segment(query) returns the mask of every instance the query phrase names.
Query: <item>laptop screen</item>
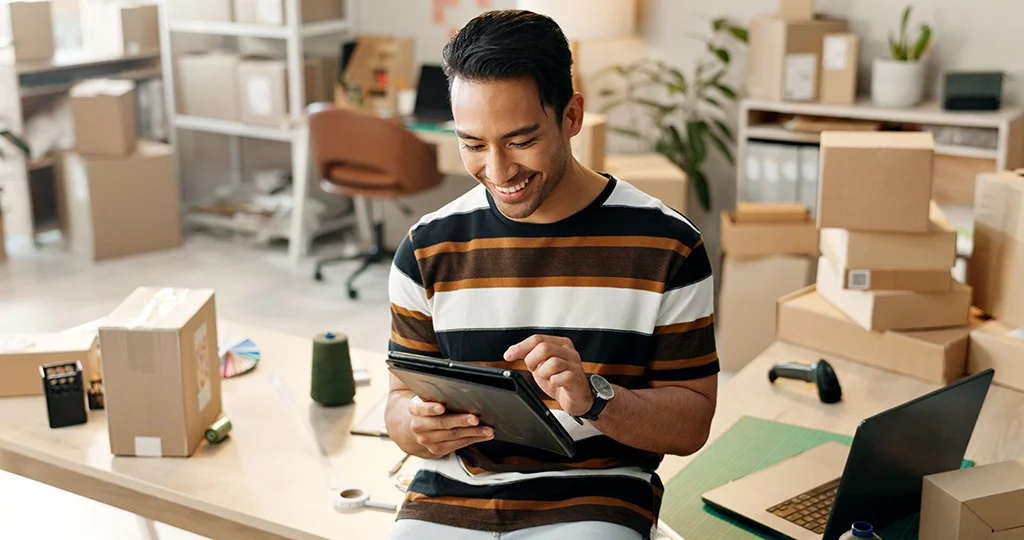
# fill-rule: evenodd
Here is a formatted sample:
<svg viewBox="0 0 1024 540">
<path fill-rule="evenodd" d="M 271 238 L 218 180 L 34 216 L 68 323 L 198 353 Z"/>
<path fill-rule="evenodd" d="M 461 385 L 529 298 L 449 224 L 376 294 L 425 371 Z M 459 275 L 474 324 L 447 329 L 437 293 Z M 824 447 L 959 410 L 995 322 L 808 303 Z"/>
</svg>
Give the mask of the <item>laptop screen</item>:
<svg viewBox="0 0 1024 540">
<path fill-rule="evenodd" d="M 414 116 L 418 118 L 435 120 L 440 122 L 453 120 L 451 111 L 447 78 L 439 65 L 422 65 L 420 73 L 414 111 Z"/>
</svg>

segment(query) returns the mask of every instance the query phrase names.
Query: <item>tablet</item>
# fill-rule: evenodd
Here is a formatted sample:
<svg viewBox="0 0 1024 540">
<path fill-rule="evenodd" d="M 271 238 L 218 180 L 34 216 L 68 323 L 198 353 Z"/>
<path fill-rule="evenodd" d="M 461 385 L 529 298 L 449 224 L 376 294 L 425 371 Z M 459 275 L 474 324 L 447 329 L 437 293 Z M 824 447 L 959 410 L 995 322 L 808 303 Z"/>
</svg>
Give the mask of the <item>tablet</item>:
<svg viewBox="0 0 1024 540">
<path fill-rule="evenodd" d="M 481 420 L 481 424 L 493 427 L 496 440 L 537 448 L 568 457 L 575 455 L 573 439 L 544 403 L 537 389 L 529 385 L 521 373 L 512 370 L 474 365 L 391 351 L 388 355 L 389 370 L 423 400 L 441 403 L 446 406 L 447 412 L 476 414 Z"/>
</svg>

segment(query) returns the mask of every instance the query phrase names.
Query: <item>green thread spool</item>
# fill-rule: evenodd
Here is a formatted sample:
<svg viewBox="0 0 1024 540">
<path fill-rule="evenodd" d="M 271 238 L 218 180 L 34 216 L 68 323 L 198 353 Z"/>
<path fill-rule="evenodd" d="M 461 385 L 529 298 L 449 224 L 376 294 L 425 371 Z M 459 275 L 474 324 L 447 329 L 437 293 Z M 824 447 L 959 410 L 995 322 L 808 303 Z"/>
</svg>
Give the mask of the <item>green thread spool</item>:
<svg viewBox="0 0 1024 540">
<path fill-rule="evenodd" d="M 227 438 L 233 426 L 230 420 L 226 416 L 222 416 L 213 424 L 207 429 L 204 435 L 207 441 L 211 444 L 219 444 Z"/>
<path fill-rule="evenodd" d="M 349 404 L 353 401 L 355 393 L 355 384 L 347 336 L 328 332 L 314 337 L 310 398 L 324 406 L 336 406 Z"/>
</svg>

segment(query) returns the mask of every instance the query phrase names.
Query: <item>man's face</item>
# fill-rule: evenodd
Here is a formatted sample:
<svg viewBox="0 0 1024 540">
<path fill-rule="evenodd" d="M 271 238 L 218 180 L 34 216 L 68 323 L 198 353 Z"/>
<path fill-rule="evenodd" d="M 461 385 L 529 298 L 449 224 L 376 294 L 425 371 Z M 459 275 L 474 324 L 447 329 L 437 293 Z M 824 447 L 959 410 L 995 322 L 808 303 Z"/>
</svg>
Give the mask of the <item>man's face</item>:
<svg viewBox="0 0 1024 540">
<path fill-rule="evenodd" d="M 490 191 L 499 210 L 508 218 L 520 220 L 529 218 L 545 201 L 562 179 L 567 169 L 571 155 L 569 139 L 571 131 L 563 128 L 563 118 L 557 118 L 551 107 L 542 105 L 536 83 L 530 76 L 515 79 L 485 82 L 474 82 L 457 78 L 452 82 L 451 98 L 456 130 L 461 142 L 461 156 L 468 171 Z"/>
</svg>

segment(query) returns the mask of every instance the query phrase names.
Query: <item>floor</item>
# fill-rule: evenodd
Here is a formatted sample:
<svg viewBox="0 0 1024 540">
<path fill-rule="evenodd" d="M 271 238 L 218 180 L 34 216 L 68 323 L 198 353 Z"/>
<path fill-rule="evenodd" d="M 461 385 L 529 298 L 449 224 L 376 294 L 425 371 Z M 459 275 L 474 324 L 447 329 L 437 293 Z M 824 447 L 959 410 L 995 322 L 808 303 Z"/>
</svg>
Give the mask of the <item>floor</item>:
<svg viewBox="0 0 1024 540">
<path fill-rule="evenodd" d="M 342 282 L 355 263 L 337 265 L 325 270 L 325 283 L 313 282 L 311 262 L 295 268 L 288 265 L 284 246 L 256 247 L 243 240 L 191 235 L 181 249 L 99 263 L 78 260 L 57 246 L 15 251 L 0 269 L 0 333 L 58 331 L 96 319 L 113 310 L 136 286 L 149 285 L 215 289 L 219 318 L 310 336 L 329 330 L 347 334 L 353 347 L 385 351 L 389 330 L 386 264 L 373 268 L 359 280 L 360 297 L 356 302 L 348 298 Z M 132 540 L 146 538 L 139 521 L 133 514 L 0 471 L 0 537 L 5 539 L 70 538 L 77 540 Z M 161 540 L 200 540 L 199 536 L 161 524 L 155 526 Z M 342 248 L 327 244 L 318 251 L 329 254 Z M 723 374 L 722 383 L 728 380 L 729 374 Z"/>
</svg>

